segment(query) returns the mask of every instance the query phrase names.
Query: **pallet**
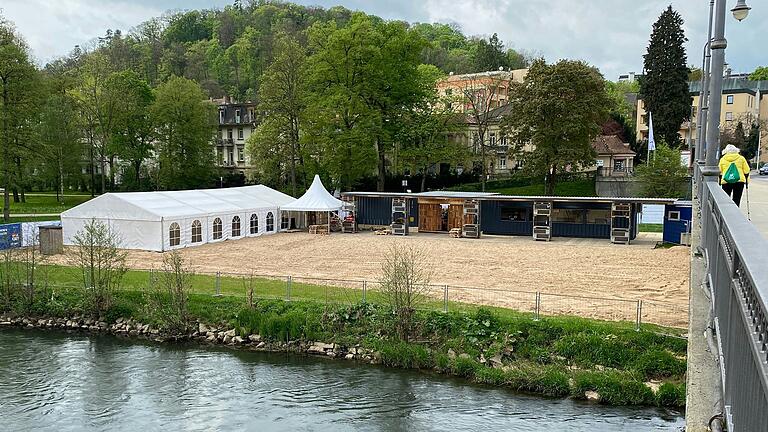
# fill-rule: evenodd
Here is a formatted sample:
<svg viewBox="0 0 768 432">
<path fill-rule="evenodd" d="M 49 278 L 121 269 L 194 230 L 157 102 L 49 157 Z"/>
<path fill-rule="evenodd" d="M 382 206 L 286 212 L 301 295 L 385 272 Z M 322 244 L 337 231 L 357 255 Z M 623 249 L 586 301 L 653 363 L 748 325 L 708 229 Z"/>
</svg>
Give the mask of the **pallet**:
<svg viewBox="0 0 768 432">
<path fill-rule="evenodd" d="M 323 224 L 324 225 L 310 225 L 309 228 L 309 233 L 312 234 L 327 235 L 329 234 L 327 225 Z"/>
<path fill-rule="evenodd" d="M 449 236 L 453 238 L 459 238 L 462 236 L 462 232 L 461 228 L 452 228 L 449 232 Z"/>
<path fill-rule="evenodd" d="M 386 228 L 383 229 L 374 231 L 375 234 L 378 235 L 391 235 L 392 233 L 390 229 Z"/>
</svg>

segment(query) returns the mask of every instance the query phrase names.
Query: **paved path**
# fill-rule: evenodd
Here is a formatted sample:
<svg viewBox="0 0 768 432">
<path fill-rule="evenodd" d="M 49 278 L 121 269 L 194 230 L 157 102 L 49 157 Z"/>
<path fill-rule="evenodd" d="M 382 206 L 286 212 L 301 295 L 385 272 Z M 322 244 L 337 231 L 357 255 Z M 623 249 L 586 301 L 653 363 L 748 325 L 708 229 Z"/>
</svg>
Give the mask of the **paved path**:
<svg viewBox="0 0 768 432">
<path fill-rule="evenodd" d="M 750 176 L 750 182 L 749 191 L 746 190 L 741 202 L 741 210 L 746 215 L 748 214 L 747 207 L 747 192 L 749 199 L 749 213 L 752 222 L 762 234 L 764 238 L 768 239 L 768 176 L 759 176 L 754 170 Z"/>
</svg>

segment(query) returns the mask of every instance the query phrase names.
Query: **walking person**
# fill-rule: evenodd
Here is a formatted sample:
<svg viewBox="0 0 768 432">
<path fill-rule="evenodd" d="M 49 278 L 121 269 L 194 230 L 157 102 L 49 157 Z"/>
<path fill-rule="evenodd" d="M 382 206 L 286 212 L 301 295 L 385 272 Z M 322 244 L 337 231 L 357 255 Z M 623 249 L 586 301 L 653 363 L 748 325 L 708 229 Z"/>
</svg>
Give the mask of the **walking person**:
<svg viewBox="0 0 768 432">
<path fill-rule="evenodd" d="M 735 145 L 728 144 L 723 151 L 723 155 L 719 161 L 720 179 L 723 190 L 731 197 L 738 207 L 745 187 L 748 187 L 748 182 L 750 170 L 750 166 L 744 157 L 740 155 L 740 150 Z"/>
</svg>

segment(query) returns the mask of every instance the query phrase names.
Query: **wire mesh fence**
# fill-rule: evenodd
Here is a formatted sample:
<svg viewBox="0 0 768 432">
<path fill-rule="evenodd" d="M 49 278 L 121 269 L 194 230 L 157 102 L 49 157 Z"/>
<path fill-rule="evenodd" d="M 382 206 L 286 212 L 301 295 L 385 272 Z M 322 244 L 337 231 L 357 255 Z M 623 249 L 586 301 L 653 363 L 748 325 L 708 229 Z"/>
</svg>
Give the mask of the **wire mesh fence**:
<svg viewBox="0 0 768 432">
<path fill-rule="evenodd" d="M 674 304 L 655 301 L 592 297 L 498 288 L 488 288 L 432 284 L 417 287 L 418 305 L 419 309 L 448 312 L 470 312 L 481 307 L 502 309 L 515 312 L 533 319 L 556 316 L 572 316 L 612 321 L 632 322 L 639 329 L 644 325 L 653 324 L 668 327 L 683 328 L 687 326 L 688 318 L 687 308 Z M 219 272 L 214 274 L 196 273 L 191 276 L 192 291 L 196 294 L 219 296 L 233 296 L 248 299 L 268 299 L 290 301 L 308 301 L 331 305 L 353 305 L 363 302 L 382 305 L 389 304 L 385 287 L 378 281 L 327 278 L 249 273 Z M 132 269 L 126 277 L 125 289 L 144 289 L 158 284 L 162 275 L 157 269 Z M 50 284 L 51 288 L 70 289 L 82 286 L 82 281 L 67 273 L 66 281 Z"/>
</svg>

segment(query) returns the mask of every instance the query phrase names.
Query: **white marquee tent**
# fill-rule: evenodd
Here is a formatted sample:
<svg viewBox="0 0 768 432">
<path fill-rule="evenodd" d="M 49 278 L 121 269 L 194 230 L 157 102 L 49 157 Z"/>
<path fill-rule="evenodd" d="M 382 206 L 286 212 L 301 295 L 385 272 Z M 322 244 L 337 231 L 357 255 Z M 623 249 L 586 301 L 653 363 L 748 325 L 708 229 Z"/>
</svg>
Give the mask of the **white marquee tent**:
<svg viewBox="0 0 768 432">
<path fill-rule="evenodd" d="M 342 201 L 334 197 L 326 190 L 321 181 L 319 176 L 315 175 L 311 185 L 304 195 L 290 203 L 282 206 L 282 209 L 287 211 L 308 212 L 328 212 L 341 210 L 343 203 Z"/>
<path fill-rule="evenodd" d="M 64 244 L 71 245 L 76 234 L 89 221 L 93 219 L 105 222 L 120 235 L 124 248 L 161 251 L 218 241 L 275 233 L 281 228 L 281 206 L 294 201 L 292 197 L 262 185 L 231 188 L 177 191 L 107 193 L 61 213 L 61 218 Z"/>
</svg>

